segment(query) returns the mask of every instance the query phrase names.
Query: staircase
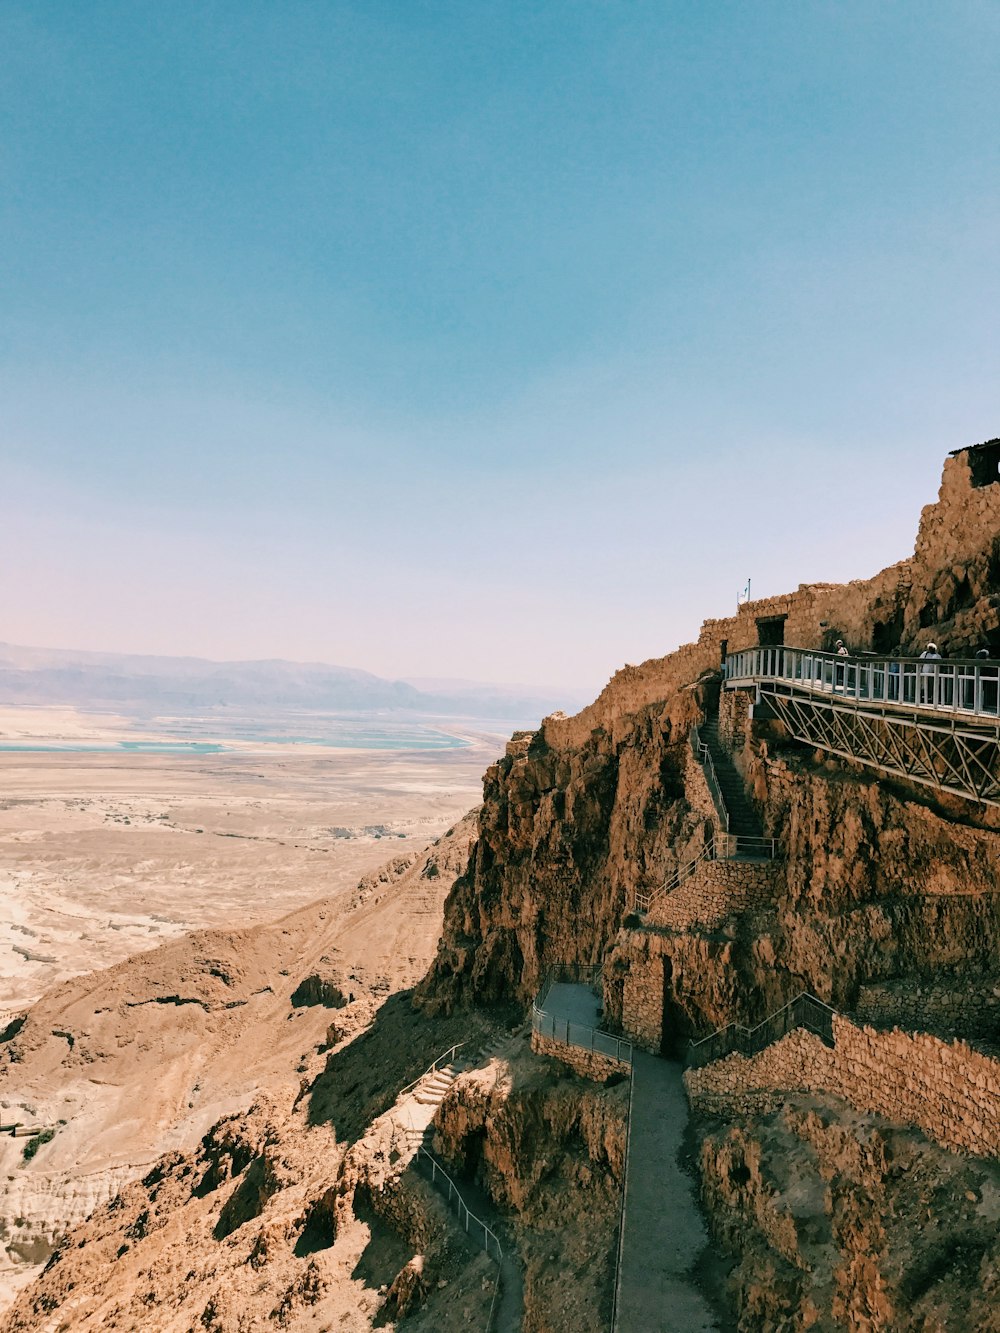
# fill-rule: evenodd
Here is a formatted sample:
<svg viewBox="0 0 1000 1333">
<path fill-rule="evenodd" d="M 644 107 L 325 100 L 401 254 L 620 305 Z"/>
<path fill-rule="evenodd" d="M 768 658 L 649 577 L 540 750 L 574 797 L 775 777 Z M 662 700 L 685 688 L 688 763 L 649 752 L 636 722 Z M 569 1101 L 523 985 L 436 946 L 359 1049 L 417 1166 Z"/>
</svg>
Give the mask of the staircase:
<svg viewBox="0 0 1000 1333">
<path fill-rule="evenodd" d="M 764 840 L 764 830 L 760 819 L 746 792 L 744 780 L 728 752 L 719 739 L 718 699 L 708 707 L 705 720 L 699 728 L 700 739 L 710 754 L 718 784 L 728 816 L 728 833 L 736 838 L 735 853 L 739 858 L 741 844 L 745 839 L 746 855 L 755 857 Z"/>
<path fill-rule="evenodd" d="M 505 1044 L 506 1038 L 502 1038 L 475 1051 L 433 1069 L 423 1076 L 397 1107 L 396 1117 L 398 1126 L 402 1132 L 408 1157 L 416 1155 L 422 1147 L 427 1147 L 432 1136 L 432 1122 L 438 1108 L 444 1100 L 458 1076 L 467 1070 L 482 1066 Z"/>
</svg>

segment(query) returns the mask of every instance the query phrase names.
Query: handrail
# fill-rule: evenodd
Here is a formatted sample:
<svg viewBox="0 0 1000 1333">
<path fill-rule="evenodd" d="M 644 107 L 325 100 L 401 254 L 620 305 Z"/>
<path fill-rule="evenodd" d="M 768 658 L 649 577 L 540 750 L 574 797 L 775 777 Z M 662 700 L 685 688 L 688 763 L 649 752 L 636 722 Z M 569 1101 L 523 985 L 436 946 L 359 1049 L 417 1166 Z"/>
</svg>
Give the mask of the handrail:
<svg viewBox="0 0 1000 1333">
<path fill-rule="evenodd" d="M 595 985 L 603 972 L 599 965 L 560 964 L 552 967 L 547 972 L 540 990 L 532 1004 L 532 1030 L 540 1036 L 595 1053 L 605 1055 L 622 1063 L 632 1065 L 633 1043 L 601 1029 L 574 1022 L 547 1012 L 543 1007 L 552 986 L 562 974 L 567 974 L 573 978 L 571 984 L 583 984 L 584 979 Z"/>
<path fill-rule="evenodd" d="M 690 1067 L 698 1068 L 738 1051 L 745 1056 L 755 1055 L 797 1027 L 804 1027 L 820 1037 L 827 1045 L 833 1045 L 833 1018 L 838 1016 L 837 1011 L 808 992 L 802 992 L 785 1005 L 768 1016 L 752 1029 L 734 1022 L 689 1045 L 685 1063 Z"/>
<path fill-rule="evenodd" d="M 550 965 L 543 978 L 542 986 L 535 999 L 535 1004 L 541 1007 L 552 986 L 563 979 L 571 984 L 589 984 L 595 987 L 601 982 L 603 968 L 600 964 L 561 963 Z"/>
<path fill-rule="evenodd" d="M 699 728 L 695 724 L 690 730 L 690 744 L 694 756 L 703 768 L 723 834 L 729 832 L 729 813 L 722 793 L 714 763 L 708 746 L 701 741 Z"/>
<path fill-rule="evenodd" d="M 996 724 L 1000 719 L 1000 663 L 986 659 L 945 660 L 894 656 L 845 656 L 789 646 L 749 648 L 726 654 L 725 675 L 727 687 L 763 681 L 783 681 L 805 690 L 821 692 L 859 703 L 912 708 L 963 717 L 982 717 Z"/>
<path fill-rule="evenodd" d="M 688 879 L 703 861 L 715 859 L 715 841 L 707 841 L 694 859 L 682 864 L 666 879 L 660 887 L 652 890 L 634 889 L 633 894 L 633 905 L 639 911 L 648 912 L 653 902 L 672 892 Z"/>
<path fill-rule="evenodd" d="M 397 1098 L 402 1096 L 412 1090 L 429 1075 L 437 1071 L 441 1064 L 452 1059 L 456 1051 L 466 1044 L 462 1041 L 455 1044 L 437 1058 L 423 1073 L 399 1090 Z"/>
<path fill-rule="evenodd" d="M 610 1328 L 612 1333 L 618 1333 L 618 1319 L 622 1263 L 624 1251 L 625 1219 L 625 1210 L 628 1182 L 631 1139 L 631 1130 L 635 1077 L 629 1080 L 629 1097 L 626 1121 L 626 1141 L 619 1215 L 619 1236 L 616 1251 L 615 1278 L 614 1282 Z"/>
<path fill-rule="evenodd" d="M 432 1184 L 437 1188 L 437 1177 L 439 1173 L 448 1184 L 447 1199 L 450 1207 L 455 1199 L 458 1205 L 455 1210 L 460 1220 L 464 1222 L 464 1230 L 469 1234 L 471 1222 L 483 1229 L 483 1247 L 489 1257 L 495 1257 L 498 1263 L 502 1262 L 504 1253 L 496 1233 L 480 1218 L 470 1210 L 461 1195 L 459 1188 L 430 1151 L 421 1144 L 416 1155 L 426 1157 L 431 1164 L 432 1174 Z M 490 1240 L 495 1248 L 495 1255 L 491 1255 Z"/>
<path fill-rule="evenodd" d="M 716 860 L 752 860 L 771 861 L 779 859 L 781 854 L 779 840 L 771 837 L 741 834 L 726 834 L 716 840 Z"/>
</svg>

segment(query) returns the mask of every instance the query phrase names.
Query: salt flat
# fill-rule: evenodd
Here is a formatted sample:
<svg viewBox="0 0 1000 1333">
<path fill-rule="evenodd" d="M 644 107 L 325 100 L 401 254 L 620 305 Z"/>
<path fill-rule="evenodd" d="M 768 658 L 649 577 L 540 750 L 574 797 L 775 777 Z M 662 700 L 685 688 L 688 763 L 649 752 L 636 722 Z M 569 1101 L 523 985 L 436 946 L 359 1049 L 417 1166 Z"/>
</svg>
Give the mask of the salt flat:
<svg viewBox="0 0 1000 1333">
<path fill-rule="evenodd" d="M 65 977 L 105 966 L 200 927 L 255 924 L 355 884 L 365 873 L 439 835 L 481 798 L 481 773 L 503 745 L 498 736 L 449 725 L 435 727 L 466 742 L 455 748 L 358 750 L 312 744 L 262 743 L 220 736 L 226 748 L 214 753 L 148 753 L 113 748 L 122 743 L 163 738 L 154 725 L 62 708 L 0 708 L 0 745 L 82 744 L 93 748 L 78 750 L 0 749 L 0 1015 L 17 1012 Z"/>
</svg>

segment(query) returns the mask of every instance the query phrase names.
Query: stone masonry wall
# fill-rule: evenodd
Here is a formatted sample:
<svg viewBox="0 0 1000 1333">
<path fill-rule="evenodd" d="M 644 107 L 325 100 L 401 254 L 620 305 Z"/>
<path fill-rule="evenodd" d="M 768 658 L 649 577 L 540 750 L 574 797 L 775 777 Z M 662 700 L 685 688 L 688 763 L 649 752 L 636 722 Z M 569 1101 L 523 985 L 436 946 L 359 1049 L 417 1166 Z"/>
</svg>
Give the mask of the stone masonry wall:
<svg viewBox="0 0 1000 1333">
<path fill-rule="evenodd" d="M 862 986 L 852 1011 L 861 1022 L 884 1028 L 896 1026 L 905 1029 L 958 1034 L 965 1038 L 995 1040 L 1000 1034 L 1000 986 L 995 979 L 976 984 L 967 979 L 913 983 L 910 979 Z"/>
<path fill-rule="evenodd" d="M 545 1037 L 533 1031 L 531 1037 L 531 1049 L 536 1054 L 554 1058 L 569 1066 L 579 1075 L 594 1081 L 603 1083 L 614 1074 L 630 1074 L 631 1066 L 627 1063 L 597 1052 L 593 1052 Z"/>
<path fill-rule="evenodd" d="M 947 656 L 971 654 L 998 622 L 997 601 L 1000 568 L 1000 483 L 976 490 L 972 485 L 968 454 L 963 453 L 945 460 L 938 502 L 923 509 L 914 554 L 870 578 L 845 584 L 804 584 L 784 595 L 744 603 L 735 616 L 704 620 L 696 643 L 684 644 L 670 655 L 620 669 L 594 702 L 572 718 L 554 714 L 543 722 L 545 741 L 554 748 L 578 748 L 599 728 L 614 737 L 627 717 L 719 668 L 723 641 L 730 652 L 757 645 L 759 618 L 785 616 L 784 642 L 800 647 L 831 651 L 840 637 L 853 652 L 898 646 L 916 655 L 933 639 Z"/>
<path fill-rule="evenodd" d="M 877 1114 L 892 1122 L 916 1125 L 930 1138 L 947 1149 L 987 1157 L 1000 1156 L 1000 1062 L 959 1042 L 945 1042 L 930 1035 L 875 1031 L 839 1016 L 834 1019 L 834 1049 L 829 1048 L 817 1037 L 799 1028 L 752 1058 L 735 1054 L 700 1069 L 686 1071 L 684 1078 L 692 1108 L 710 1114 L 755 1114 L 775 1106 L 788 1091 L 823 1092 L 841 1096 L 861 1112 Z"/>
<path fill-rule="evenodd" d="M 622 1026 L 638 1045 L 649 1050 L 659 1050 L 662 1036 L 663 1020 L 664 957 L 655 953 L 632 962 L 624 980 L 622 1006 Z"/>
<path fill-rule="evenodd" d="M 723 744 L 730 752 L 735 753 L 742 749 L 746 741 L 749 721 L 752 696 L 748 690 L 742 689 L 733 690 L 724 688 L 720 692 L 719 711 L 719 737 Z"/>
<path fill-rule="evenodd" d="M 646 918 L 646 924 L 681 931 L 693 928 L 714 929 L 730 916 L 753 907 L 766 906 L 773 903 L 780 880 L 780 865 L 728 860 L 706 860 L 676 889 L 654 901 Z"/>
</svg>

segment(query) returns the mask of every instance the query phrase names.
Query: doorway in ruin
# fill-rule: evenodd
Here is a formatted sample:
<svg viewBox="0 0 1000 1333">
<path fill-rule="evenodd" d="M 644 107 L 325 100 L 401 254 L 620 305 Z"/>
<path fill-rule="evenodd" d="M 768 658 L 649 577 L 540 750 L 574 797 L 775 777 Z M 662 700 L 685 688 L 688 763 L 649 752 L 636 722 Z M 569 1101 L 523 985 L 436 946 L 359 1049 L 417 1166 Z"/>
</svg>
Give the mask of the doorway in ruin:
<svg viewBox="0 0 1000 1333">
<path fill-rule="evenodd" d="M 756 622 L 758 633 L 758 645 L 764 647 L 783 646 L 785 641 L 785 627 L 786 615 L 757 618 Z"/>
<path fill-rule="evenodd" d="M 970 448 L 966 451 L 969 465 L 971 485 L 975 488 L 980 488 L 997 483 L 1000 479 L 1000 440 L 995 439 Z"/>
<path fill-rule="evenodd" d="M 872 646 L 874 653 L 882 655 L 889 655 L 898 652 L 903 633 L 904 622 L 901 609 L 890 620 L 875 622 L 873 627 Z"/>
<path fill-rule="evenodd" d="M 660 1054 L 673 1059 L 681 1058 L 687 1045 L 690 1034 L 689 1025 L 673 994 L 673 971 L 672 960 L 667 956 L 663 957 L 663 983 Z"/>
</svg>

